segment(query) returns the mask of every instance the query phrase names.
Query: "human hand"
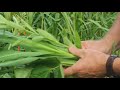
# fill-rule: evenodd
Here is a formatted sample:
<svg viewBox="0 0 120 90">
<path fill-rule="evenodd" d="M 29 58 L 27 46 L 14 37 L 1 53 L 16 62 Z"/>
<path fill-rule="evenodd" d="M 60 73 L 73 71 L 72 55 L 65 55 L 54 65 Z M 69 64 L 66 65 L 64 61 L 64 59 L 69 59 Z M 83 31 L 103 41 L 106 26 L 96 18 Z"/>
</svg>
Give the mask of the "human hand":
<svg viewBox="0 0 120 90">
<path fill-rule="evenodd" d="M 108 54 L 110 54 L 112 49 L 112 45 L 111 45 L 110 41 L 104 40 L 90 40 L 86 41 L 82 41 L 82 49 L 91 49 L 95 50 Z"/>
<path fill-rule="evenodd" d="M 69 50 L 72 54 L 77 56 L 80 57 L 80 60 L 77 61 L 76 64 L 72 65 L 74 66 L 69 67 L 64 70 L 65 76 L 73 75 L 77 75 L 79 77 L 89 78 L 92 77 L 101 77 L 105 76 L 106 72 L 106 62 L 109 56 L 109 55 L 103 53 L 95 50 L 89 49 L 78 49 L 74 47 L 70 47 Z"/>
</svg>

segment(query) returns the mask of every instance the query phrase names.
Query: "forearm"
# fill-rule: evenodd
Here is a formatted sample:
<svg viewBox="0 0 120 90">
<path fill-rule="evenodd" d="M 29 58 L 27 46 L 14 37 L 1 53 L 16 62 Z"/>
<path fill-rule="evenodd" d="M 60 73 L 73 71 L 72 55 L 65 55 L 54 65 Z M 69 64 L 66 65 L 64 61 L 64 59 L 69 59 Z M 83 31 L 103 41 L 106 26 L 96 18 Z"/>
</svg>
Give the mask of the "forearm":
<svg viewBox="0 0 120 90">
<path fill-rule="evenodd" d="M 110 29 L 110 31 L 106 34 L 104 38 L 106 41 L 107 42 L 112 45 L 115 43 L 116 44 L 118 44 L 120 41 L 120 14 L 119 12 L 115 21 Z"/>
<path fill-rule="evenodd" d="M 108 44 L 109 43 L 112 47 L 113 44 L 116 44 L 118 46 L 120 43 L 120 13 L 118 13 L 117 17 L 112 26 L 110 29 L 110 31 L 106 34 L 104 38 Z"/>
<path fill-rule="evenodd" d="M 116 58 L 113 64 L 113 68 L 114 72 L 118 75 L 120 75 L 120 58 Z"/>
</svg>

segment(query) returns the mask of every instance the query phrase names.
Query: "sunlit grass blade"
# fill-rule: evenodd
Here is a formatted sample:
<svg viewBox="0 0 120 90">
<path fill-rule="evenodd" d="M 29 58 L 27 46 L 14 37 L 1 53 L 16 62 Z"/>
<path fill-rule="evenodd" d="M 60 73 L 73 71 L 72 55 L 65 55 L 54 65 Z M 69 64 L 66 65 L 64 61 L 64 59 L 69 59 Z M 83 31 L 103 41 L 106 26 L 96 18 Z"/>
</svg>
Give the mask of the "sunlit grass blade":
<svg viewBox="0 0 120 90">
<path fill-rule="evenodd" d="M 26 58 L 22 58 L 17 60 L 9 61 L 1 63 L 0 62 L 0 67 L 6 67 L 17 66 L 25 64 L 28 64 L 39 59 L 39 57 L 28 57 Z"/>
</svg>

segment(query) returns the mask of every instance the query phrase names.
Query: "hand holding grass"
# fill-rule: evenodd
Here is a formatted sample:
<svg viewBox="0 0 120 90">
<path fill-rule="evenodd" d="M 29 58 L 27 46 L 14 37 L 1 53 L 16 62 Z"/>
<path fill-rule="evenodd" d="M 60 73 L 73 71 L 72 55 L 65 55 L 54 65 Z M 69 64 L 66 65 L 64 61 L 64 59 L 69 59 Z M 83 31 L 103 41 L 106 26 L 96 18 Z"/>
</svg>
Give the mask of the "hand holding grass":
<svg viewBox="0 0 120 90">
<path fill-rule="evenodd" d="M 109 56 L 108 54 L 111 54 L 113 44 L 115 43 L 116 44 L 115 49 L 119 49 L 120 47 L 120 42 L 119 44 L 120 40 L 120 14 L 119 12 L 118 16 L 113 25 L 110 29 L 110 30 L 105 36 L 103 39 L 96 41 L 83 41 L 82 44 L 82 49 L 79 49 L 72 47 L 69 48 L 69 51 L 73 54 L 81 58 L 77 63 L 72 66 L 64 70 L 66 76 L 69 75 L 77 74 L 80 77 L 101 77 L 105 76 L 106 72 L 106 62 Z M 119 67 L 120 63 L 119 58 L 118 59 L 113 65 L 113 69 L 114 69 L 116 73 L 120 74 L 120 70 Z"/>
<path fill-rule="evenodd" d="M 69 50 L 71 53 L 81 58 L 80 59 L 80 60 L 75 63 L 77 64 L 72 65 L 74 66 L 68 67 L 68 68 L 64 70 L 64 72 L 66 76 L 70 75 L 74 75 L 74 74 L 78 76 L 79 77 L 85 77 L 83 78 L 87 77 L 85 78 L 90 77 L 101 77 L 105 76 L 106 72 L 106 62 L 109 56 L 109 55 L 103 53 L 95 50 L 87 49 L 78 49 L 74 47 L 70 47 Z"/>
<path fill-rule="evenodd" d="M 120 29 L 119 18 L 116 21 L 117 24 L 114 24 L 110 31 L 102 40 L 90 41 L 83 41 L 82 43 L 82 47 L 81 46 L 81 40 L 98 39 L 105 34 L 105 33 L 108 29 L 114 18 L 115 13 L 102 13 L 102 14 L 98 12 L 96 13 L 81 13 L 71 12 L 65 13 L 67 12 L 55 13 L 51 12 L 51 13 L 30 12 L 18 13 L 13 13 L 9 12 L 9 13 L 4 12 L 4 13 L 0 15 L 0 38 L 0 47 L 1 50 L 0 55 L 0 60 L 1 58 L 0 66 L 1 68 L 0 72 L 2 72 L 5 67 L 9 68 L 13 70 L 12 73 L 11 77 L 16 77 L 16 78 L 20 77 L 41 78 L 64 78 L 63 69 L 63 67 L 67 67 L 73 65 L 73 66 L 76 71 L 72 70 L 73 73 L 72 74 L 76 74 L 81 77 L 100 77 L 104 76 L 105 72 L 105 70 L 104 66 L 106 59 L 103 57 L 111 53 L 112 46 L 114 41 L 115 41 L 118 45 L 120 40 L 119 35 L 118 33 Z M 82 48 L 83 49 L 77 50 L 81 52 L 79 56 L 77 53 L 74 53 L 75 49 L 70 50 L 71 53 L 68 52 L 68 47 L 72 45 L 74 45 L 78 48 Z M 116 61 L 115 68 L 116 72 L 118 71 L 120 64 L 119 60 Z M 70 68 L 69 69 L 65 69 L 66 75 L 70 75 L 71 73 L 69 72 Z M 25 32 L 27 32 L 23 35 L 17 36 L 18 31 L 22 34 Z M 76 62 L 80 56 L 81 61 L 79 60 L 76 64 Z M 5 73 L 0 73 L 0 78 L 2 74 L 2 78 L 4 74 Z M 25 48 L 26 52 L 23 52 L 23 48 Z M 8 75 L 10 71 L 5 71 Z M 9 53 L 9 50 L 15 50 L 13 51 Z M 20 52 L 16 52 L 17 48 L 18 45 L 18 51 Z M 79 57 L 77 57 L 73 55 L 77 55 Z M 25 66 L 20 68 L 19 66 Z M 12 69 L 12 67 L 16 67 L 14 68 Z M 99 60 L 104 59 L 101 61 Z"/>
</svg>

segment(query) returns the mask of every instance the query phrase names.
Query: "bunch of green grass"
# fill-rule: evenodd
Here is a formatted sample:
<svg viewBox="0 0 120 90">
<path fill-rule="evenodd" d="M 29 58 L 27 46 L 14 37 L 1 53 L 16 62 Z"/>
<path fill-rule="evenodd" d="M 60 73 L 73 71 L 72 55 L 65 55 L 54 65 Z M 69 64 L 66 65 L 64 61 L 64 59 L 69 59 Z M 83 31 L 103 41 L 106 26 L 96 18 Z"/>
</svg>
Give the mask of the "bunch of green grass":
<svg viewBox="0 0 120 90">
<path fill-rule="evenodd" d="M 70 18 L 68 17 L 66 13 L 62 13 L 64 18 L 66 19 L 67 26 L 69 31 L 70 32 L 65 34 L 71 35 L 71 39 L 72 39 L 71 41 L 69 40 L 67 36 L 65 36 L 67 41 L 69 41 L 70 42 L 65 44 L 59 42 L 55 37 L 46 31 L 41 29 L 36 29 L 36 30 L 32 28 L 29 24 L 17 15 L 13 18 L 17 21 L 16 22 L 10 21 L 6 19 L 1 15 L 0 16 L 0 20 L 1 20 L 0 24 L 5 26 L 5 28 L 6 30 L 8 27 L 8 31 L 4 30 L 2 30 L 1 29 L 0 36 L 1 37 L 0 40 L 1 42 L 8 43 L 10 44 L 9 49 L 14 48 L 14 47 L 19 45 L 23 47 L 28 48 L 30 52 L 20 52 L 10 51 L 12 53 L 8 53 L 6 50 L 7 53 L 3 52 L 0 53 L 3 53 L 3 56 L 0 57 L 1 60 L 0 67 L 6 67 L 17 66 L 25 64 L 29 64 L 35 61 L 39 61 L 44 62 L 43 60 L 54 59 L 49 61 L 46 63 L 52 62 L 57 64 L 58 65 L 54 67 L 55 69 L 53 72 L 51 68 L 52 73 L 56 72 L 54 76 L 53 74 L 54 77 L 59 77 L 57 76 L 64 77 L 62 67 L 63 66 L 73 65 L 77 59 L 76 57 L 68 52 L 69 43 L 71 43 L 72 45 L 72 40 L 75 45 L 80 48 L 80 38 L 78 32 L 75 30 L 73 28 L 70 22 Z M 18 36 L 15 34 L 13 34 L 15 31 L 22 32 L 28 32 L 26 33 L 30 35 L 28 36 Z M 55 71 L 58 70 L 61 74 L 56 75 L 56 73 L 59 73 Z M 10 34 L 9 29 L 12 29 L 12 33 L 11 32 Z M 65 38 L 62 35 L 63 39 Z M 43 66 L 46 67 L 47 65 Z M 4 27 L 2 27 L 3 29 L 4 29 Z M 30 66 L 31 68 L 33 67 L 31 66 Z M 27 70 L 30 71 L 32 70 Z M 59 61 L 59 65 L 58 63 Z M 29 77 L 31 77 L 30 75 Z M 77 41 L 79 42 L 76 42 Z"/>
</svg>

